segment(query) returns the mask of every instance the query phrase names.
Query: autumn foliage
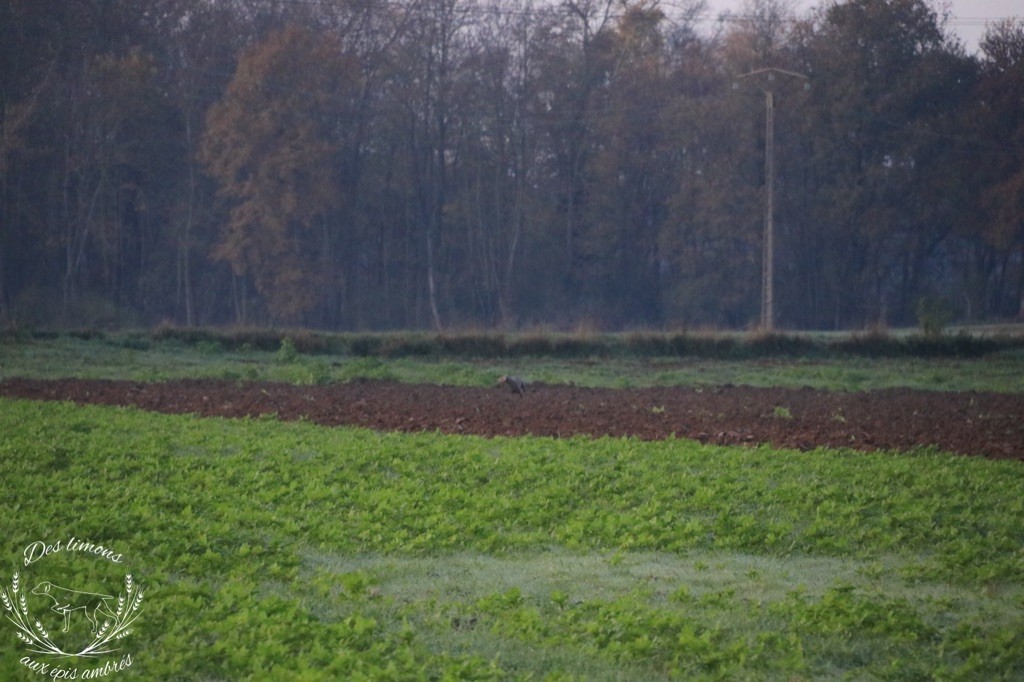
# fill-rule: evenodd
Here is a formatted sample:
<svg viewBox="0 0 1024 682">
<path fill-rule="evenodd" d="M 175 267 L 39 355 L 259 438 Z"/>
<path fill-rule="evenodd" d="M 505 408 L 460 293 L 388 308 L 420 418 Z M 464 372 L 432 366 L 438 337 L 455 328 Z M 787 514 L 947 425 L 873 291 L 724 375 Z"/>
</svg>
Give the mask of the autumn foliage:
<svg viewBox="0 0 1024 682">
<path fill-rule="evenodd" d="M 305 29 L 291 27 L 270 34 L 264 41 L 245 50 L 223 98 L 209 110 L 200 154 L 208 173 L 219 182 L 219 194 L 230 206 L 229 218 L 213 251 L 214 258 L 228 262 L 236 276 L 251 277 L 274 318 L 296 323 L 315 303 L 327 274 L 318 247 L 324 225 L 318 222 L 340 199 L 333 166 L 335 148 L 331 136 L 331 98 L 345 83 L 344 60 L 330 36 L 318 36 Z"/>
<path fill-rule="evenodd" d="M 938 4 L 925 0 L 842 0 L 799 12 L 780 0 L 752 0 L 719 23 L 698 3 L 659 3 L 648 0 L 317 2 L 154 0 L 11 0 L 0 7 L 0 323 L 13 326 L 284 325 L 340 330 L 488 328 L 515 329 L 750 328 L 760 317 L 767 170 L 765 93 L 743 76 L 768 66 L 806 76 L 806 87 L 779 84 L 773 95 L 775 317 L 779 328 L 877 328 L 915 324 L 923 303 L 938 306 L 952 322 L 1017 318 L 1024 309 L 1024 22 L 1011 17 L 990 26 L 975 55 L 964 50 Z"/>
</svg>

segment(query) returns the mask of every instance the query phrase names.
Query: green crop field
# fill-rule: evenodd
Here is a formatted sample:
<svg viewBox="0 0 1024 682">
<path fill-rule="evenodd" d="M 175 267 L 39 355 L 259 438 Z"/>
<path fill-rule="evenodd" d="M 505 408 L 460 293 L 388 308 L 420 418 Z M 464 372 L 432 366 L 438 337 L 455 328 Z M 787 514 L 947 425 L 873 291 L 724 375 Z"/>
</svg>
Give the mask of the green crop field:
<svg viewBox="0 0 1024 682">
<path fill-rule="evenodd" d="M 922 451 L 904 454 L 713 447 L 683 440 L 500 438 L 388 433 L 264 419 L 228 420 L 156 414 L 130 409 L 0 399 L 1 588 L 8 601 L 0 623 L 0 675 L 78 679 L 112 659 L 118 679 L 569 679 L 590 680 L 723 679 L 1022 679 L 1024 668 L 1024 465 Z M 501 362 L 308 356 L 289 352 L 167 346 L 131 350 L 95 341 L 14 342 L 1 347 L 4 376 L 112 376 L 148 379 L 182 375 L 322 381 L 387 370 L 401 379 L 473 384 L 488 381 Z M 1021 390 L 1011 377 L 1015 350 L 994 358 L 908 361 L 905 373 L 896 360 L 692 361 L 708 367 L 702 383 L 779 370 L 802 386 L 810 372 L 864 373 L 865 382 L 830 379 L 849 391 L 859 383 L 911 381 L 946 386 L 989 381 L 1001 390 Z M 107 655 L 86 659 L 35 654 L 15 622 L 25 596 L 26 629 L 57 642 L 91 637 L 85 617 L 74 614 L 67 635 L 52 602 L 30 590 L 56 573 L 70 583 L 138 598 L 138 608 Z M 638 385 L 663 381 L 671 360 L 597 362 L 515 359 L 524 371 L 558 373 L 592 365 L 592 384 L 616 385 L 605 363 Z M 121 561 L 86 553 L 71 538 L 115 551 Z"/>
</svg>

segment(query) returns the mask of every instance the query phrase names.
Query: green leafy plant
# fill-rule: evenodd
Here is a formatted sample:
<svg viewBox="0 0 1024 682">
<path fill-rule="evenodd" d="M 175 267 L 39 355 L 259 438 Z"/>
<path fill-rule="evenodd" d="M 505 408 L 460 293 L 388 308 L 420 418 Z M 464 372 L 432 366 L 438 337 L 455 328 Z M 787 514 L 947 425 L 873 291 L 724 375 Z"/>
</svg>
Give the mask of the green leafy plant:
<svg viewBox="0 0 1024 682">
<path fill-rule="evenodd" d="M 923 297 L 918 302 L 916 311 L 918 323 L 923 334 L 926 338 L 933 339 L 940 337 L 953 318 L 953 312 L 949 304 L 941 299 L 931 297 Z"/>
<path fill-rule="evenodd" d="M 289 337 L 284 337 L 281 341 L 280 347 L 276 355 L 276 360 L 280 363 L 286 364 L 294 362 L 297 358 L 299 353 L 294 341 Z"/>
<path fill-rule="evenodd" d="M 1024 530 L 1024 471 L 1019 463 L 949 456 L 929 450 L 907 454 L 711 447 L 684 440 L 497 438 L 388 433 L 264 419 L 224 420 L 105 407 L 0 399 L 0 482 L 9 515 L 0 518 L 7 556 L 18 559 L 25 542 L 54 532 L 109 539 L 131 550 L 133 575 L 146 585 L 145 616 L 134 624 L 112 622 L 105 634 L 132 629 L 132 652 L 149 675 L 165 678 L 327 677 L 414 678 L 759 679 L 852 677 L 1015 679 L 1024 673 L 1024 651 L 1015 638 L 1024 625 Z M 0 664 L 17 666 L 24 647 L 0 648 Z M 5 604 L 16 610 L 24 586 L 5 585 Z M 59 489 L 70 506 L 66 509 L 38 491 Z M 11 642 L 22 631 L 0 618 Z M 41 637 L 32 619 L 23 627 Z"/>
</svg>

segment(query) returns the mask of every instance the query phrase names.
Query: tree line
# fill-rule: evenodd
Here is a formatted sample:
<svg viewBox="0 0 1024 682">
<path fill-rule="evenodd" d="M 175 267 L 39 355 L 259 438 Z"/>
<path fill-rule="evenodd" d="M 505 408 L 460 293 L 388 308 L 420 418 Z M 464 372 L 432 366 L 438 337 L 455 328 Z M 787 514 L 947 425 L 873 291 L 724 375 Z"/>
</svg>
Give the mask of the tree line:
<svg viewBox="0 0 1024 682">
<path fill-rule="evenodd" d="M 749 0 L 741 12 L 716 22 L 700 0 L 669 4 L 643 0 L 0 0 L 0 315 L 6 325 L 290 325 L 339 330 L 414 328 L 741 328 L 756 325 L 760 314 L 767 163 L 764 83 L 745 75 L 770 67 L 806 77 L 773 82 L 774 287 L 777 325 L 790 328 L 838 329 L 911 323 L 924 314 L 984 321 L 1024 315 L 1024 20 L 1010 18 L 991 24 L 974 55 L 949 30 L 944 12 L 926 0 L 830 0 L 800 16 L 783 0 Z"/>
</svg>

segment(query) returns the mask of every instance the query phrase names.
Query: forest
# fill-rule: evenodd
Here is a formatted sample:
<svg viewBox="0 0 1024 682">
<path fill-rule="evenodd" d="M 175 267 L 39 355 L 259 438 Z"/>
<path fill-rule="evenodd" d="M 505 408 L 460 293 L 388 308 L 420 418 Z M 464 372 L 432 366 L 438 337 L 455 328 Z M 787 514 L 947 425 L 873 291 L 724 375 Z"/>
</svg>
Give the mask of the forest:
<svg viewBox="0 0 1024 682">
<path fill-rule="evenodd" d="M 801 14 L 784 0 L 748 0 L 741 13 L 717 17 L 699 0 L 0 0 L 0 325 L 7 327 L 290 326 L 329 330 L 452 329 L 747 329 L 761 324 L 766 202 L 772 197 L 774 325 L 787 329 L 858 329 L 917 324 L 923 315 L 968 323 L 1024 316 L 1024 20 L 1011 17 L 989 24 L 977 52 L 969 52 L 951 30 L 941 3 L 924 0 L 828 0 Z"/>
</svg>

